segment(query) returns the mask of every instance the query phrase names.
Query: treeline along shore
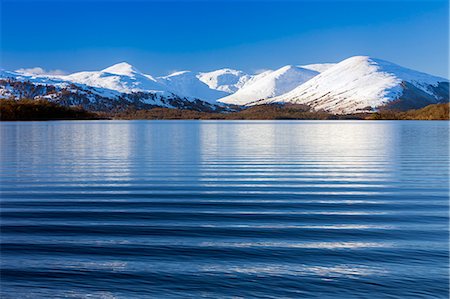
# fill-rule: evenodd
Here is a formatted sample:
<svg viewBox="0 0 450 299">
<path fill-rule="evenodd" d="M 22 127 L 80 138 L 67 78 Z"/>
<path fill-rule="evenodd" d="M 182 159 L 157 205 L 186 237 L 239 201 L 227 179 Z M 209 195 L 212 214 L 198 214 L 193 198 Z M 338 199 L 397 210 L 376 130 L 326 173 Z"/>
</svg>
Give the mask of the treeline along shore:
<svg viewBox="0 0 450 299">
<path fill-rule="evenodd" d="M 98 119 L 103 117 L 95 112 L 89 112 L 80 107 L 70 107 L 64 106 L 45 100 L 32 100 L 28 99 L 14 100 L 7 99 L 9 100 L 0 100 L 0 121 L 26 121 L 49 120 L 75 120 Z"/>
<path fill-rule="evenodd" d="M 372 113 L 365 113 L 342 115 L 331 114 L 324 111 L 311 111 L 309 107 L 302 105 L 263 105 L 251 107 L 237 111 L 229 112 L 203 112 L 191 110 L 174 109 L 157 107 L 152 109 L 140 110 L 131 109 L 115 112 L 95 112 L 87 111 L 80 107 L 69 107 L 63 106 L 44 100 L 33 100 L 24 99 L 20 100 L 0 100 L 0 121 L 25 121 L 48 120 L 83 120 L 106 119 L 116 119 L 131 120 L 136 119 L 159 120 L 167 119 L 177 120 L 187 119 L 210 120 L 341 120 L 345 119 L 374 120 L 449 120 L 449 103 L 441 104 L 433 104 L 420 109 L 406 111 L 382 110 Z"/>
</svg>

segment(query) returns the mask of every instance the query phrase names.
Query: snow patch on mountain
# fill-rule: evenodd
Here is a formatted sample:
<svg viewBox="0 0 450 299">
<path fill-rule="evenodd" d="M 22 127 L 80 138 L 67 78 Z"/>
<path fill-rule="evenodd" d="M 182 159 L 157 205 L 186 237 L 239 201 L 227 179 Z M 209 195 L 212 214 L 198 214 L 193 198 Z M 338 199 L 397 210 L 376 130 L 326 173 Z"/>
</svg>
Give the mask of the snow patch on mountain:
<svg viewBox="0 0 450 299">
<path fill-rule="evenodd" d="M 234 93 L 244 86 L 248 80 L 249 80 L 253 77 L 241 71 L 227 68 L 209 72 L 202 72 L 197 75 L 197 78 L 202 82 L 209 86 L 209 88 L 216 90 L 222 91 L 228 93 Z"/>
<path fill-rule="evenodd" d="M 314 64 L 302 65 L 298 66 L 300 67 L 311 70 L 321 73 L 327 70 L 336 64 L 337 63 L 322 63 L 318 64 Z"/>
</svg>

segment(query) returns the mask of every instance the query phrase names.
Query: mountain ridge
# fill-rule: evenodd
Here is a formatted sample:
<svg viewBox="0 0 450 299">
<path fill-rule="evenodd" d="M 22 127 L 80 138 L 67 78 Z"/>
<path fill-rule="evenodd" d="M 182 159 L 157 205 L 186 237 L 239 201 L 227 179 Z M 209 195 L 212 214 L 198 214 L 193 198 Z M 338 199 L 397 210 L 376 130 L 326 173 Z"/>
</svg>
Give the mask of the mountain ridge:
<svg viewBox="0 0 450 299">
<path fill-rule="evenodd" d="M 70 105 L 81 104 L 92 110 L 99 102 L 103 103 L 108 102 L 107 107 L 121 106 L 181 108 L 192 107 L 205 107 L 209 109 L 227 110 L 226 105 L 250 106 L 275 103 L 289 103 L 306 105 L 315 110 L 322 110 L 340 114 L 379 110 L 386 106 L 391 106 L 399 109 L 416 108 L 429 104 L 448 101 L 448 80 L 435 76 L 409 69 L 387 61 L 367 56 L 354 56 L 337 63 L 310 64 L 304 65 L 288 65 L 275 70 L 270 70 L 257 74 L 248 74 L 238 70 L 227 68 L 206 72 L 179 71 L 166 76 L 155 77 L 149 74 L 143 73 L 129 63 L 121 62 L 98 71 L 86 71 L 65 75 L 29 74 L 0 70 L 0 98 L 22 98 L 26 95 L 36 98 L 44 98 Z M 26 92 L 25 85 L 30 89 L 40 92 Z"/>
</svg>

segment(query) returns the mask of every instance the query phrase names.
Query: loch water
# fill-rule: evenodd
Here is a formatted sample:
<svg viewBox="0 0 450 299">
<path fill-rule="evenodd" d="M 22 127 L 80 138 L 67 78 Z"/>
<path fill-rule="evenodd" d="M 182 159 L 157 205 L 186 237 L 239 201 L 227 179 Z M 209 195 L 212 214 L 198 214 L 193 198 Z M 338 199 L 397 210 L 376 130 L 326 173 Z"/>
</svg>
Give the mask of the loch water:
<svg viewBox="0 0 450 299">
<path fill-rule="evenodd" d="M 0 122 L 1 228 L 1 298 L 449 298 L 449 123 L 444 121 L 50 121 L 46 122 Z"/>
</svg>

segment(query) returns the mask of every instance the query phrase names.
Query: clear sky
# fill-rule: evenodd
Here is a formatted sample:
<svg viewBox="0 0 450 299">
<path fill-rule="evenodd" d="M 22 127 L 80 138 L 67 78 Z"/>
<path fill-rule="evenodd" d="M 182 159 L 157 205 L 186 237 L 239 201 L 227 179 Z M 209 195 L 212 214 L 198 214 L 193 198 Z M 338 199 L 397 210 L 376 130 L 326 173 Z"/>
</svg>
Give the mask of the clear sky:
<svg viewBox="0 0 450 299">
<path fill-rule="evenodd" d="M 254 0 L 238 1 L 166 1 L 162 2 L 138 0 L 130 1 L 121 0 L 73 1 L 69 0 L 49 1 L 1 0 L 1 67 L 10 70 L 39 66 L 48 70 L 59 69 L 67 72 L 101 69 L 118 62 L 127 61 L 142 71 L 155 75 L 162 75 L 178 70 L 207 71 L 225 67 L 240 69 L 249 72 L 276 68 L 289 64 L 302 64 L 338 61 L 354 55 L 367 55 L 391 61 L 407 67 L 448 78 L 448 48 L 449 38 L 448 17 L 449 9 L 447 0 L 355 1 L 324 0 L 314 1 L 258 1 Z"/>
</svg>

